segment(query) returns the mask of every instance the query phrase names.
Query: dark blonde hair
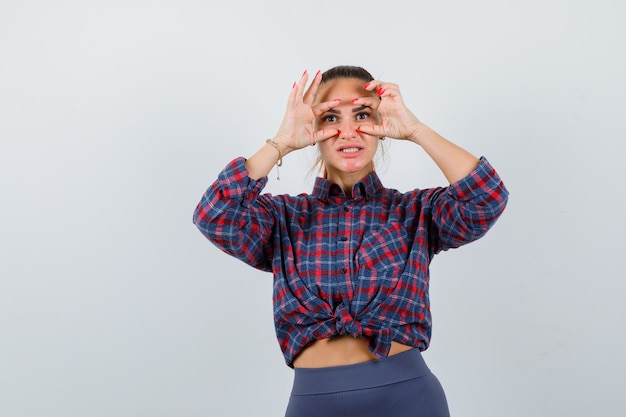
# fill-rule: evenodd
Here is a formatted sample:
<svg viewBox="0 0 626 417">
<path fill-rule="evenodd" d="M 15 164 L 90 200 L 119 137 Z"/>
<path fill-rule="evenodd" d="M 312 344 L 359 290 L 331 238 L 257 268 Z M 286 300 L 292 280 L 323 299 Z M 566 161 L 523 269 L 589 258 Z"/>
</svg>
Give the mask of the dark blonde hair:
<svg viewBox="0 0 626 417">
<path fill-rule="evenodd" d="M 348 66 L 344 65 L 342 66 L 337 66 L 329 69 L 322 74 L 322 78 L 321 83 L 323 84 L 334 79 L 342 79 L 349 78 L 361 80 L 367 83 L 375 78 L 371 75 L 368 71 L 361 67 L 355 66 Z"/>
</svg>

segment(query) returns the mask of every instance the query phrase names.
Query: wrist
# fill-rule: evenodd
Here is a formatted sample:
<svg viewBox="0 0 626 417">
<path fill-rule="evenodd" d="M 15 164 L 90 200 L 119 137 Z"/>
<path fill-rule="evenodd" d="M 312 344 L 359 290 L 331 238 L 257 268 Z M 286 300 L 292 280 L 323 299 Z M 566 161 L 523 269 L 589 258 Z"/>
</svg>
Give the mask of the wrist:
<svg viewBox="0 0 626 417">
<path fill-rule="evenodd" d="M 428 127 L 420 122 L 421 123 L 418 123 L 409 136 L 408 139 L 416 144 L 421 146 L 423 142 L 425 134 L 428 129 Z"/>
<path fill-rule="evenodd" d="M 281 166 L 283 162 L 283 158 L 285 154 L 284 147 L 283 145 L 274 138 L 270 138 L 266 140 L 266 145 L 274 148 L 277 153 L 278 158 L 276 164 L 277 166 Z"/>
<path fill-rule="evenodd" d="M 288 141 L 288 139 L 283 136 L 279 134 L 272 137 L 267 141 L 275 142 L 274 143 L 279 147 L 276 149 L 279 149 L 281 154 L 283 157 L 285 156 L 294 150 L 294 149 L 287 145 Z"/>
</svg>

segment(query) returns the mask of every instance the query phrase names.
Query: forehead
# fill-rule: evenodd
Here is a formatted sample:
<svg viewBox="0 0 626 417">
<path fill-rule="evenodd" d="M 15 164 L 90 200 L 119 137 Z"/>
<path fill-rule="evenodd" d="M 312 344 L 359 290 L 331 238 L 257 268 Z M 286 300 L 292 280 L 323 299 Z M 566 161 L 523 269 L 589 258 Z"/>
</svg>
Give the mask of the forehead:
<svg viewBox="0 0 626 417">
<path fill-rule="evenodd" d="M 337 98 L 346 99 L 350 100 L 357 97 L 372 94 L 367 92 L 362 88 L 366 83 L 365 81 L 353 78 L 340 78 L 331 80 L 320 85 L 315 98 L 315 102 L 322 102 L 331 100 Z"/>
</svg>

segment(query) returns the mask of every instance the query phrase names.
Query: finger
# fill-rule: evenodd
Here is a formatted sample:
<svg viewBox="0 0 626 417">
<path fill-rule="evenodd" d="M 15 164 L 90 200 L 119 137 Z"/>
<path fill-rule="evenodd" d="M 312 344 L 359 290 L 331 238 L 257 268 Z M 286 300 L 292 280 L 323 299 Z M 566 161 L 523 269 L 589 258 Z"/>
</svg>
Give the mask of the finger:
<svg viewBox="0 0 626 417">
<path fill-rule="evenodd" d="M 375 125 L 371 124 L 373 125 L 362 125 L 356 128 L 357 132 L 364 133 L 368 135 L 375 136 L 383 137 L 386 136 L 384 130 L 383 126 L 379 125 Z"/>
<path fill-rule="evenodd" d="M 337 129 L 333 128 L 325 128 L 327 129 L 322 129 L 315 132 L 312 137 L 313 139 L 313 144 L 324 141 L 339 135 L 340 133 L 341 132 Z"/>
<path fill-rule="evenodd" d="M 367 96 L 365 97 L 358 97 L 352 100 L 352 103 L 355 105 L 367 106 L 375 110 L 377 110 L 379 106 L 381 101 L 380 98 L 370 97 L 372 96 Z"/>
<path fill-rule="evenodd" d="M 341 101 L 341 99 L 335 99 L 333 100 L 321 103 L 313 107 L 312 109 L 315 116 L 318 116 L 331 109 L 332 108 L 337 106 Z"/>
<path fill-rule="evenodd" d="M 315 75 L 311 84 L 305 94 L 303 99 L 304 103 L 310 106 L 312 103 L 316 94 L 318 88 L 321 82 L 322 77 L 321 75 L 321 71 L 318 70 Z"/>
<path fill-rule="evenodd" d="M 379 80 L 372 80 L 363 87 L 364 90 L 372 92 L 379 96 L 386 96 L 399 94 L 399 86 L 396 84 L 383 82 Z"/>
<path fill-rule="evenodd" d="M 401 99 L 401 95 L 400 90 L 398 86 L 394 84 L 382 84 L 375 93 L 382 99 L 384 97 L 390 97 L 397 98 Z"/>
<path fill-rule="evenodd" d="M 368 82 L 363 86 L 363 90 L 364 90 L 372 92 L 376 91 L 382 84 L 382 82 L 378 80 L 373 80 Z"/>
<path fill-rule="evenodd" d="M 288 107 L 293 107 L 296 103 L 297 100 L 298 86 L 297 82 L 294 82 L 288 98 Z"/>
<path fill-rule="evenodd" d="M 302 103 L 303 101 L 303 93 L 305 90 L 308 79 L 308 72 L 309 71 L 305 70 L 302 75 L 298 83 L 298 90 L 296 98 L 297 99 L 297 103 Z"/>
</svg>

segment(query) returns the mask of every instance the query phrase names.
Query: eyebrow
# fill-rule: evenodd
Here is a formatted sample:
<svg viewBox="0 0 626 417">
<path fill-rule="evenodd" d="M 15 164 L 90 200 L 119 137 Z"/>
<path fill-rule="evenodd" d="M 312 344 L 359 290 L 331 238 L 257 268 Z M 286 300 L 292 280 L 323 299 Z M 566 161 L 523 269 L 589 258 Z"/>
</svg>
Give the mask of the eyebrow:
<svg viewBox="0 0 626 417">
<path fill-rule="evenodd" d="M 355 113 L 359 112 L 365 109 L 371 109 L 371 107 L 369 106 L 364 105 L 356 108 L 352 109 L 352 112 Z M 324 113 L 340 114 L 340 111 L 333 108 L 329 109 Z"/>
</svg>

